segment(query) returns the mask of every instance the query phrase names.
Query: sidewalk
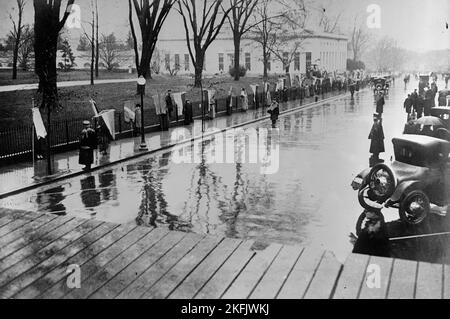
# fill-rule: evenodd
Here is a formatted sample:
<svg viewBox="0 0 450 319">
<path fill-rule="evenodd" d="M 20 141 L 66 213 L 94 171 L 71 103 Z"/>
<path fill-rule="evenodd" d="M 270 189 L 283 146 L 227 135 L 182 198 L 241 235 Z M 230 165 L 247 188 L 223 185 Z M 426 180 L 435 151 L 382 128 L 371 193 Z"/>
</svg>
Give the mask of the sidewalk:
<svg viewBox="0 0 450 319">
<path fill-rule="evenodd" d="M 25 162 L 0 168 L 0 199 L 68 178 L 84 174 L 82 167 L 78 162 L 78 150 L 53 155 L 53 176 L 46 175 L 47 160 L 36 161 L 34 167 L 32 162 Z M 189 130 L 191 138 L 175 143 L 171 142 L 171 134 L 177 128 L 172 128 L 167 132 L 155 132 L 146 134 L 146 139 L 148 151 L 143 152 L 139 150 L 141 138 L 140 137 L 117 140 L 111 143 L 108 155 L 102 155 L 96 152 L 92 170 L 96 170 L 138 157 L 152 154 L 185 142 L 201 137 L 201 119 L 196 119 L 192 125 L 182 127 Z M 245 112 L 236 112 L 229 116 L 222 116 L 220 112 L 218 118 L 205 121 L 208 129 L 212 128 L 222 130 L 244 126 L 259 121 L 269 119 L 266 108 L 256 110 L 252 109 Z M 342 94 L 335 92 L 325 94 L 324 98 L 315 103 L 313 97 L 304 99 L 301 104 L 299 99 L 280 104 L 280 113 L 282 114 L 305 108 L 312 107 L 347 96 L 342 90 Z M 215 133 L 205 133 L 204 137 Z"/>
</svg>

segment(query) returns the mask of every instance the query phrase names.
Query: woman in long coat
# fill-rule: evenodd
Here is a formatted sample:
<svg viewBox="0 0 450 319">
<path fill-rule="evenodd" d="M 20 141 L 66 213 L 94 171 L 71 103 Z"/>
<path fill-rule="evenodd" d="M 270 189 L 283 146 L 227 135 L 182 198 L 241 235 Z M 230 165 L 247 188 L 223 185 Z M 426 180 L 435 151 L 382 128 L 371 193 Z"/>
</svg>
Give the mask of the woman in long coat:
<svg viewBox="0 0 450 319">
<path fill-rule="evenodd" d="M 373 158 L 377 160 L 379 159 L 379 153 L 381 153 L 385 152 L 384 139 L 384 134 L 382 125 L 378 114 L 374 114 L 374 123 L 368 138 L 371 140 L 370 148 L 369 152 L 373 154 Z"/>
</svg>

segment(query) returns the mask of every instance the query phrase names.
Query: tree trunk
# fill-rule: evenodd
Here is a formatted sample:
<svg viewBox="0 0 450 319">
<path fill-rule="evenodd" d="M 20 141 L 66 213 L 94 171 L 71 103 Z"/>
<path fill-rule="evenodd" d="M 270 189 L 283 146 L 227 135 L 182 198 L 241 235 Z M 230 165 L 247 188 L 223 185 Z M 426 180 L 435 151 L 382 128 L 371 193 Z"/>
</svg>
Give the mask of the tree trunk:
<svg viewBox="0 0 450 319">
<path fill-rule="evenodd" d="M 263 80 L 266 81 L 268 80 L 268 67 L 267 69 L 268 63 L 268 58 L 267 53 L 263 53 Z"/>
<path fill-rule="evenodd" d="M 203 71 L 205 54 L 200 48 L 196 48 L 196 60 L 194 65 L 195 67 L 195 78 L 194 87 L 198 88 L 202 86 Z"/>
<path fill-rule="evenodd" d="M 97 79 L 99 76 L 99 30 L 98 11 L 98 2 L 96 1 L 96 42 L 95 64 L 95 75 Z"/>
<path fill-rule="evenodd" d="M 12 79 L 15 80 L 17 79 L 17 71 L 18 57 L 19 43 L 20 45 L 19 41 L 16 40 L 15 47 L 14 45 L 13 60 L 13 70 Z"/>
<path fill-rule="evenodd" d="M 91 51 L 91 68 L 90 73 L 91 83 L 90 83 L 93 87 L 94 83 L 94 62 L 96 62 L 95 59 L 97 57 L 98 59 L 98 55 L 96 56 L 95 55 L 95 51 L 96 47 L 98 50 L 98 46 L 96 46 L 94 39 L 94 23 L 92 26 Z M 97 73 L 97 63 L 95 66 L 95 70 Z"/>
<path fill-rule="evenodd" d="M 240 78 L 240 45 L 241 40 L 240 35 L 239 33 L 235 33 L 234 36 L 234 63 L 235 73 L 234 80 L 239 82 Z"/>
</svg>

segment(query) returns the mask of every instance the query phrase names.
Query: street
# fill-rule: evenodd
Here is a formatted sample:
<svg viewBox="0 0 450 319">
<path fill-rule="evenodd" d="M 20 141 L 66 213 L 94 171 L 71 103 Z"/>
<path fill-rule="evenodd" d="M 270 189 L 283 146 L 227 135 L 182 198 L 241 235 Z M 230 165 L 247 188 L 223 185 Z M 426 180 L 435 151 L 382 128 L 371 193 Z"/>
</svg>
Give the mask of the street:
<svg viewBox="0 0 450 319">
<path fill-rule="evenodd" d="M 261 174 L 261 165 L 246 162 L 231 164 L 209 164 L 204 160 L 199 163 L 175 163 L 173 150 L 163 151 L 151 157 L 135 160 L 93 173 L 70 179 L 0 201 L 0 207 L 7 201 L 9 206 L 20 209 L 91 218 L 116 223 L 135 223 L 203 234 L 223 235 L 231 238 L 252 239 L 264 243 L 272 242 L 316 247 L 332 251 L 343 262 L 352 249 L 347 235 L 354 230 L 356 220 L 363 210 L 358 204 L 357 194 L 350 186 L 353 178 L 369 165 L 369 134 L 375 109 L 373 93 L 368 89 L 355 94 L 354 101 L 349 95 L 323 105 L 309 107 L 281 117 L 277 125 L 280 131 L 279 146 L 279 170 L 274 174 Z M 393 153 L 391 138 L 402 133 L 406 118 L 403 108 L 405 95 L 417 87 L 417 83 L 412 80 L 406 92 L 400 80 L 386 98 L 383 120 L 386 152 L 380 155 L 388 163 Z M 387 221 L 398 220 L 397 210 L 384 210 Z M 207 142 L 201 147 L 192 145 L 188 147 L 189 151 L 200 149 L 204 156 L 211 144 Z M 254 124 L 249 128 L 270 129 L 270 120 Z M 439 88 L 444 85 L 438 81 Z"/>
</svg>

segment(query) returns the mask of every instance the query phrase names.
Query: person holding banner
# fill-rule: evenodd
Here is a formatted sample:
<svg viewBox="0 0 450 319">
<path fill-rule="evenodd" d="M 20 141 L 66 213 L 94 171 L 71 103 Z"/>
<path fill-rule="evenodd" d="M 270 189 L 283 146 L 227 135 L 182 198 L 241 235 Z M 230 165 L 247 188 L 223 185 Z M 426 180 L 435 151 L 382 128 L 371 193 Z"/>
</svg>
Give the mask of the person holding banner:
<svg viewBox="0 0 450 319">
<path fill-rule="evenodd" d="M 216 108 L 215 91 L 213 90 L 207 90 L 208 99 L 209 107 L 208 109 L 209 113 L 209 118 L 211 119 L 215 119 L 216 115 Z"/>
<path fill-rule="evenodd" d="M 242 88 L 241 93 L 241 97 L 240 95 L 241 101 L 242 109 L 245 113 L 248 109 L 248 96 L 245 88 Z"/>
<path fill-rule="evenodd" d="M 187 99 L 184 104 L 183 108 L 184 122 L 185 125 L 189 125 L 194 122 L 193 117 L 193 107 L 191 101 L 188 99 Z"/>
<path fill-rule="evenodd" d="M 107 155 L 108 153 L 108 148 L 110 144 L 111 138 L 112 140 L 111 135 L 107 126 L 103 118 L 104 117 L 99 117 L 97 129 L 98 142 L 99 146 L 99 150 L 102 154 L 103 155 Z"/>
<path fill-rule="evenodd" d="M 233 87 L 231 87 L 226 100 L 226 112 L 228 116 L 232 115 L 233 101 Z"/>
<path fill-rule="evenodd" d="M 90 170 L 92 165 L 94 161 L 94 151 L 97 147 L 97 138 L 96 133 L 90 126 L 90 121 L 84 121 L 83 124 L 84 127 L 79 137 L 79 165 L 85 165 L 84 170 Z"/>
</svg>

